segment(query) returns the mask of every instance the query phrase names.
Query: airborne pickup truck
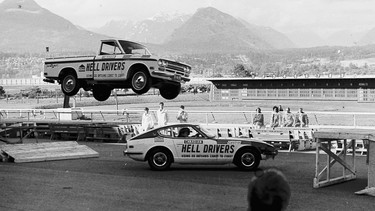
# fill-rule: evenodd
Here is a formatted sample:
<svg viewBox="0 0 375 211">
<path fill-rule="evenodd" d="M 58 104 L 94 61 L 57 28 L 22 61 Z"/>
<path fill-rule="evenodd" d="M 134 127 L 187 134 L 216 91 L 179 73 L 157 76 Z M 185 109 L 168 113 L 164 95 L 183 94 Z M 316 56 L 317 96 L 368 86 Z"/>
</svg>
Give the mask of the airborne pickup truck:
<svg viewBox="0 0 375 211">
<path fill-rule="evenodd" d="M 130 88 L 137 94 L 145 94 L 151 87 L 158 88 L 161 96 L 166 99 L 173 99 L 177 97 L 181 89 L 181 84 L 190 81 L 189 76 L 192 68 L 189 65 L 166 59 L 161 59 L 151 55 L 146 47 L 137 43 L 123 40 L 110 39 L 106 40 L 102 40 L 98 55 L 93 56 L 47 58 L 44 65 L 44 82 L 59 83 L 64 94 L 70 96 L 76 95 L 81 87 L 86 91 L 92 90 L 94 98 L 99 101 L 104 101 L 109 98 L 112 89 L 119 88 Z"/>
</svg>

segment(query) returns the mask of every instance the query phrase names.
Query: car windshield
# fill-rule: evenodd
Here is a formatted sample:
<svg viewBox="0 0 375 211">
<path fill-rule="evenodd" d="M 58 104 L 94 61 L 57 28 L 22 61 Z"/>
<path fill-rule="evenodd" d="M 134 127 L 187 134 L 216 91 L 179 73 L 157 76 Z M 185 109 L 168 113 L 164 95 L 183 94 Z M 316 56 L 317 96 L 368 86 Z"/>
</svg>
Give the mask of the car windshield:
<svg viewBox="0 0 375 211">
<path fill-rule="evenodd" d="M 208 130 L 200 125 L 198 126 L 197 127 L 210 138 L 215 138 L 216 136 Z"/>
<path fill-rule="evenodd" d="M 151 54 L 146 47 L 140 44 L 132 42 L 121 40 L 119 40 L 119 42 L 126 54 L 130 54 L 147 55 L 151 55 Z"/>
</svg>

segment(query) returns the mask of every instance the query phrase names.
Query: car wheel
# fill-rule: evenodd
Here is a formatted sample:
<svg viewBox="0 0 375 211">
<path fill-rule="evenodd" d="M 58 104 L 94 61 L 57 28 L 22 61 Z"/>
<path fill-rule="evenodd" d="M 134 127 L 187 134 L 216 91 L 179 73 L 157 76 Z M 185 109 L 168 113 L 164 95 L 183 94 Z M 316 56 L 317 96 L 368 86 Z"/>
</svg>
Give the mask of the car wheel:
<svg viewBox="0 0 375 211">
<path fill-rule="evenodd" d="M 171 84 L 167 84 L 159 88 L 160 93 L 162 97 L 168 100 L 171 100 L 175 98 L 180 94 L 181 88 L 181 84 L 175 85 Z"/>
<path fill-rule="evenodd" d="M 152 170 L 159 170 L 157 171 L 165 170 L 169 168 L 172 162 L 172 156 L 168 151 L 161 149 L 155 149 L 149 154 L 148 161 L 149 165 Z"/>
<path fill-rule="evenodd" d="M 245 170 L 256 170 L 258 167 L 260 163 L 261 157 L 259 153 L 259 152 L 254 149 L 244 149 L 240 151 L 239 151 L 236 156 L 234 164 L 235 163 L 240 169 Z"/>
<path fill-rule="evenodd" d="M 131 87 L 133 91 L 137 94 L 143 94 L 149 91 L 149 90 L 151 86 L 151 79 L 148 75 L 144 70 L 139 70 L 134 73 L 131 78 Z"/>
<path fill-rule="evenodd" d="M 93 90 L 93 94 L 94 98 L 98 101 L 103 101 L 107 100 L 110 97 L 111 93 L 111 88 L 107 87 L 109 86 L 99 85 L 94 85 Z"/>
<path fill-rule="evenodd" d="M 76 95 L 80 88 L 79 83 L 77 77 L 75 73 L 70 72 L 66 74 L 62 77 L 61 88 L 63 93 L 68 96 L 72 96 Z"/>
</svg>

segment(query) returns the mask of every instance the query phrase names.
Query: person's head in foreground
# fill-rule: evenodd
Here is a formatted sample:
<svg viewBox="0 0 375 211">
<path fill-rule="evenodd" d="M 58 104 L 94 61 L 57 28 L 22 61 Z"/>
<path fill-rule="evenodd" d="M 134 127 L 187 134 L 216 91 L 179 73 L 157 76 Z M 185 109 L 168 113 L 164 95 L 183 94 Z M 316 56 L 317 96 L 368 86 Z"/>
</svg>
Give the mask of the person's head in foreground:
<svg viewBox="0 0 375 211">
<path fill-rule="evenodd" d="M 269 169 L 267 170 L 258 172 L 252 179 L 249 185 L 248 194 L 249 211 L 281 211 L 286 210 L 287 206 L 288 206 L 291 193 L 290 187 L 284 175 L 281 171 L 274 169 Z"/>
</svg>

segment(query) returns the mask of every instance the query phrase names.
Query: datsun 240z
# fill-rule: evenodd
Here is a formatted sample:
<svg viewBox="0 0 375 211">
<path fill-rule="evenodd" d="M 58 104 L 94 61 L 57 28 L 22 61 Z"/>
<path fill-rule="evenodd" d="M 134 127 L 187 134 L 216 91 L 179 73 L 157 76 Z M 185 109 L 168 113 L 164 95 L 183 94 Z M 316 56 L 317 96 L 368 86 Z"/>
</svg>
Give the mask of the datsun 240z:
<svg viewBox="0 0 375 211">
<path fill-rule="evenodd" d="M 228 164 L 233 163 L 238 167 L 244 170 L 255 170 L 259 165 L 261 160 L 275 157 L 278 152 L 273 145 L 267 143 L 257 139 L 241 138 L 218 138 L 202 126 L 197 124 L 179 123 L 153 129 L 144 133 L 138 135 L 128 140 L 124 154 L 134 160 L 139 161 L 147 161 L 151 169 L 156 170 L 165 170 L 169 168 L 172 163 L 189 164 Z"/>
</svg>

